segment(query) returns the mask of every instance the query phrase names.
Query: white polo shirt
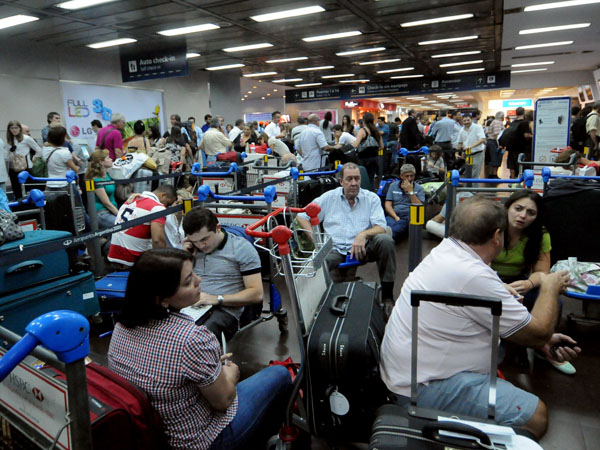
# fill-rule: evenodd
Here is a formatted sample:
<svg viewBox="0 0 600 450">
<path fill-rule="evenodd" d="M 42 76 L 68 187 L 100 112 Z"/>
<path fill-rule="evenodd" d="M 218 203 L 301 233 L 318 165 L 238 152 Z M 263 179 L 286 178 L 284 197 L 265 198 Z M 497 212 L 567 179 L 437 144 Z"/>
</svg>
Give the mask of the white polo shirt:
<svg viewBox="0 0 600 450">
<path fill-rule="evenodd" d="M 347 132 L 342 132 L 342 133 L 339 139 L 339 144 L 343 146 L 346 145 L 354 145 L 356 140 L 356 137 L 351 134 Z"/>
<path fill-rule="evenodd" d="M 410 294 L 412 290 L 424 290 L 485 296 L 500 299 L 503 305 L 500 321 L 500 337 L 507 338 L 527 325 L 531 319 L 529 312 L 507 292 L 497 274 L 467 245 L 452 238 L 446 238 L 417 266 L 405 281 L 386 328 L 381 348 L 381 376 L 388 388 L 399 395 L 410 396 L 411 352 L 411 331 L 412 309 L 410 305 Z M 417 383 L 426 383 L 432 380 L 444 380 L 460 372 L 489 373 L 491 353 L 490 345 L 492 324 L 492 316 L 489 309 L 472 307 L 453 307 L 435 303 L 422 302 L 419 309 L 418 352 L 418 365 Z"/>
<path fill-rule="evenodd" d="M 274 123 L 275 122 L 271 122 L 265 127 L 264 131 L 268 136 L 270 138 L 275 138 L 281 134 L 281 130 L 279 125 Z"/>
<path fill-rule="evenodd" d="M 485 148 L 485 142 L 478 145 L 474 147 L 471 145 L 481 139 L 485 139 L 485 134 L 482 126 L 478 124 L 472 123 L 468 130 L 465 126 L 461 130 L 459 134 L 458 142 L 463 144 L 463 148 L 471 148 L 471 153 L 477 153 L 483 151 Z"/>
</svg>

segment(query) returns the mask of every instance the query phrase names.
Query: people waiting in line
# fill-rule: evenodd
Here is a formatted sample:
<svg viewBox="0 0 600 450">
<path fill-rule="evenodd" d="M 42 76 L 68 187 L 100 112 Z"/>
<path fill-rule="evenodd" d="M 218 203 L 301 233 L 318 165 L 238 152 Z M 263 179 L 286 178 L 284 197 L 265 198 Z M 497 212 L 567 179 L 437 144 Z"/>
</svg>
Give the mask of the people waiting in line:
<svg viewBox="0 0 600 450">
<path fill-rule="evenodd" d="M 334 125 L 332 121 L 332 115 L 331 111 L 327 111 L 324 116 L 324 117 L 319 123 L 319 128 L 324 135 L 326 140 L 329 144 L 333 143 L 334 139 L 333 138 L 333 127 Z"/>
<path fill-rule="evenodd" d="M 343 126 L 339 124 L 333 125 L 334 144 L 338 144 L 342 146 L 342 147 L 348 145 L 353 146 L 356 141 L 356 137 L 351 133 L 344 131 Z"/>
<path fill-rule="evenodd" d="M 355 131 L 354 126 L 353 126 L 351 117 L 348 115 L 344 115 L 342 118 L 342 124 L 341 122 L 342 131 L 350 134 L 355 137 Z"/>
<path fill-rule="evenodd" d="M 115 196 L 116 185 L 110 185 L 95 187 L 95 205 L 98 221 L 98 225 L 99 229 L 103 229 L 108 228 L 114 225 L 118 214 L 118 205 Z M 95 182 L 95 183 L 113 180 L 107 172 L 113 165 L 113 161 L 109 155 L 108 150 L 95 150 L 90 157 L 86 174 L 86 178 Z"/>
<path fill-rule="evenodd" d="M 54 122 L 59 122 L 61 121 L 61 117 L 60 113 L 53 111 L 54 112 L 49 112 L 47 115 L 47 124 L 41 131 L 42 142 L 46 142 L 49 130 L 50 130 L 50 125 Z M 101 125 L 100 128 L 102 128 Z"/>
<path fill-rule="evenodd" d="M 185 235 L 182 224 L 183 218 L 183 211 L 179 211 L 166 216 L 165 229 L 165 234 L 167 246 L 173 248 L 182 249 Z M 177 189 L 177 199 L 172 206 L 181 205 L 185 199 L 193 199 L 193 194 L 186 189 Z"/>
<path fill-rule="evenodd" d="M 499 148 L 498 141 L 498 137 L 503 130 L 504 112 L 500 111 L 495 114 L 494 118 L 485 129 L 487 139 L 486 144 L 485 165 L 484 178 L 499 178 L 497 173 L 498 169 L 501 165 L 504 152 L 503 149 Z"/>
<path fill-rule="evenodd" d="M 115 160 L 123 155 L 123 141 L 121 131 L 125 126 L 125 117 L 119 113 L 113 113 L 109 125 L 100 129 L 98 132 L 96 140 L 96 150 L 108 149 L 111 159 Z"/>
<path fill-rule="evenodd" d="M 229 131 L 228 135 L 229 141 L 230 139 L 233 143 L 237 137 L 238 136 L 239 136 L 245 127 L 245 124 L 243 119 L 237 119 L 235 122 L 235 126 Z"/>
<path fill-rule="evenodd" d="M 215 163 L 217 160 L 217 154 L 226 152 L 228 147 L 232 147 L 234 145 L 219 128 L 220 126 L 219 118 L 210 119 L 210 128 L 205 131 L 199 148 L 206 154 L 206 159 L 207 163 Z"/>
<path fill-rule="evenodd" d="M 222 229 L 215 214 L 207 208 L 194 208 L 184 216 L 182 224 L 185 235 L 183 242 L 183 249 L 189 251 L 195 256 L 194 273 L 202 278 L 203 291 L 196 305 L 211 305 L 211 309 L 196 322 L 203 324 L 220 338 L 222 333 L 228 341 L 239 330 L 243 307 L 263 303 L 263 290 L 260 259 L 257 251 L 247 239 L 230 233 Z"/>
<path fill-rule="evenodd" d="M 18 201 L 22 196 L 21 185 L 19 184 L 18 175 L 21 171 L 27 171 L 33 167 L 32 151 L 35 157 L 41 156 L 42 150 L 40 146 L 36 143 L 34 139 L 27 135 L 23 134 L 22 126 L 19 121 L 13 120 L 8 123 L 5 148 L 6 153 L 8 156 L 9 168 L 8 172 L 13 194 Z"/>
<path fill-rule="evenodd" d="M 363 124 L 357 134 L 354 148 L 357 149 L 357 154 L 360 165 L 366 168 L 371 183 L 373 183 L 374 177 L 378 169 L 377 155 L 379 150 L 384 148 L 384 144 L 379 131 L 374 122 L 374 117 L 372 113 L 367 112 L 363 116 L 362 120 Z"/>
<path fill-rule="evenodd" d="M 299 144 L 298 143 L 300 135 L 307 127 L 307 118 L 300 115 L 299 115 L 297 119 L 297 125 L 291 131 L 291 138 L 293 142 L 294 147 L 297 149 Z"/>
<path fill-rule="evenodd" d="M 575 341 L 565 335 L 553 333 L 558 315 L 558 297 L 567 287 L 569 281 L 568 272 L 539 275 L 540 292 L 531 313 L 516 299 L 489 265 L 504 248 L 504 240 L 507 223 L 506 209 L 494 201 L 477 196 L 464 201 L 457 206 L 451 217 L 449 238 L 436 247 L 431 252 L 406 279 L 387 326 L 381 348 L 381 372 L 383 380 L 396 402 L 407 402 L 410 395 L 411 371 L 411 346 L 405 344 L 411 340 L 411 290 L 422 290 L 492 297 L 502 301 L 502 314 L 500 318 L 500 337 L 511 342 L 540 349 L 550 359 L 558 362 L 567 361 L 577 356 L 579 348 L 572 349 L 566 344 L 575 345 Z M 417 401 L 420 406 L 486 419 L 488 402 L 491 318 L 487 308 L 459 307 L 423 302 L 419 309 Z M 516 387 L 505 380 L 499 379 L 496 390 L 496 419 L 499 424 L 526 428 L 539 439 L 547 431 L 547 409 L 544 403 L 534 395 Z M 550 350 L 554 346 L 558 346 L 553 355 Z"/>
<path fill-rule="evenodd" d="M 182 308 L 194 305 L 203 295 L 199 278 L 194 272 L 194 256 L 186 251 L 174 249 L 152 249 L 141 255 L 129 274 L 126 291 L 127 300 L 118 316 L 108 351 L 109 367 L 118 374 L 148 393 L 152 405 L 161 417 L 170 448 L 174 450 L 262 448 L 267 437 L 276 432 L 281 423 L 291 386 L 291 376 L 284 366 L 270 366 L 239 383 L 240 368 L 230 360 L 230 354 L 222 354 L 218 339 L 204 326 L 197 326 L 190 317 L 180 312 Z M 161 280 L 155 284 L 148 280 Z"/>
<path fill-rule="evenodd" d="M 251 122 L 244 125 L 241 132 L 237 135 L 233 141 L 233 147 L 235 151 L 240 152 L 249 152 L 248 147 L 252 144 L 258 144 L 258 136 L 254 133 Z"/>
<path fill-rule="evenodd" d="M 486 139 L 484 131 L 481 125 L 473 122 L 471 116 L 465 115 L 462 120 L 463 126 L 460 131 L 458 137 L 458 144 L 456 148 L 459 151 L 470 149 L 472 159 L 471 172 L 471 178 L 480 178 L 485 156 L 485 145 Z"/>
<path fill-rule="evenodd" d="M 66 180 L 66 171 L 71 170 L 78 174 L 79 168 L 73 160 L 71 152 L 66 148 L 65 144 L 67 133 L 66 128 L 59 123 L 55 122 L 50 127 L 47 137 L 47 144 L 43 148 L 41 157 L 46 163 L 48 170 L 48 178 L 58 178 L 63 180 L 56 180 L 46 181 L 46 190 L 66 190 L 68 183 Z"/>
<path fill-rule="evenodd" d="M 319 127 L 319 116 L 316 114 L 312 114 L 307 117 L 308 127 L 302 131 L 298 139 L 298 143 L 296 147 L 297 152 L 303 157 L 303 167 L 305 171 L 316 170 L 322 166 L 321 159 L 322 154 L 331 150 L 340 148 L 342 145 L 332 145 L 328 143 L 323 133 Z"/>
<path fill-rule="evenodd" d="M 134 123 L 133 129 L 135 134 L 134 137 L 129 140 L 127 144 L 127 153 L 133 152 L 149 154 L 152 145 L 150 141 L 146 136 L 146 126 L 142 120 L 139 120 Z"/>
<path fill-rule="evenodd" d="M 384 204 L 385 208 L 387 225 L 391 228 L 393 239 L 398 242 L 405 238 L 408 230 L 410 215 L 410 205 L 423 204 L 425 201 L 425 192 L 424 188 L 415 182 L 415 167 L 411 164 L 403 164 L 400 170 L 400 180 L 393 182 L 389 187 Z"/>
<path fill-rule="evenodd" d="M 586 115 L 586 127 L 587 139 L 586 143 L 590 150 L 590 155 L 597 159 L 600 155 L 600 102 L 596 102 L 593 106 L 593 110 Z"/>
</svg>

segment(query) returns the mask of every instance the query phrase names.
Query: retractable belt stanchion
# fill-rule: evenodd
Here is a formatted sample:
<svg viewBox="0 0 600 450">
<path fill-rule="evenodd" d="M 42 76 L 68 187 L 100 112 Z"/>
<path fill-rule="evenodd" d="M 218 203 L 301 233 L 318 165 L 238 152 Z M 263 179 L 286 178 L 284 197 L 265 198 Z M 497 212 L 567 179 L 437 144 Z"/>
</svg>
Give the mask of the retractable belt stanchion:
<svg viewBox="0 0 600 450">
<path fill-rule="evenodd" d="M 471 148 L 466 148 L 465 151 L 465 162 L 466 166 L 464 176 L 465 174 L 465 178 L 474 178 L 474 175 L 480 175 L 478 174 L 473 174 L 473 158 L 471 152 Z M 468 182 L 467 186 L 472 186 L 472 184 Z"/>
<path fill-rule="evenodd" d="M 98 219 L 95 198 L 95 191 L 96 187 L 93 179 L 91 180 L 86 180 L 85 182 L 88 210 L 88 214 L 90 218 L 90 223 L 91 231 L 94 232 L 98 231 Z M 104 274 L 104 260 L 101 253 L 100 239 L 95 239 L 90 242 L 90 247 L 92 254 L 92 259 L 94 266 L 94 273 L 99 274 Z"/>
<path fill-rule="evenodd" d="M 410 204 L 410 211 L 409 236 L 409 259 L 408 266 L 409 272 L 412 272 L 420 262 L 422 257 L 422 243 L 421 234 L 425 221 L 425 205 L 421 204 Z"/>
</svg>

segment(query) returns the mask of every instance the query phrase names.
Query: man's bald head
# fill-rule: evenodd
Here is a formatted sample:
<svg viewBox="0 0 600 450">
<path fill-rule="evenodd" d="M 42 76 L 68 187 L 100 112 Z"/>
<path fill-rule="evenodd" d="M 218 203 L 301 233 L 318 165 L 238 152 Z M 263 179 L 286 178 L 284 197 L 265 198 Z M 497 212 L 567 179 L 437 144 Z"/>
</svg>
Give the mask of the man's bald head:
<svg viewBox="0 0 600 450">
<path fill-rule="evenodd" d="M 308 123 L 311 123 L 318 124 L 320 120 L 319 116 L 316 114 L 310 114 L 307 119 Z"/>
<path fill-rule="evenodd" d="M 504 232 L 507 226 L 507 213 L 505 208 L 499 203 L 480 196 L 475 196 L 467 199 L 460 203 L 453 212 L 450 221 L 449 235 L 454 238 L 464 242 L 470 245 L 481 245 L 485 244 L 493 238 L 497 230 Z"/>
</svg>

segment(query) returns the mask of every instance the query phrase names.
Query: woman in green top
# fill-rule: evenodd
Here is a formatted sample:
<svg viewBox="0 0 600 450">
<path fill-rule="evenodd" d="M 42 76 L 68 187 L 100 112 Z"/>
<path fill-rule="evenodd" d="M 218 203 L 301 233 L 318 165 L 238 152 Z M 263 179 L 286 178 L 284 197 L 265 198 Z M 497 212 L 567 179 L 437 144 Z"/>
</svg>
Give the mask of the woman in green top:
<svg viewBox="0 0 600 450">
<path fill-rule="evenodd" d="M 116 185 L 106 185 L 108 186 L 98 187 L 95 190 L 95 200 L 99 229 L 103 229 L 108 228 L 114 225 L 118 212 L 117 203 L 114 196 Z M 96 150 L 90 157 L 86 174 L 86 179 L 96 182 L 108 181 L 112 180 L 106 171 L 113 166 L 113 161 L 109 155 L 108 150 Z"/>
<path fill-rule="evenodd" d="M 542 274 L 549 274 L 551 266 L 550 252 L 551 248 L 550 235 L 542 225 L 543 207 L 542 198 L 534 191 L 523 189 L 512 194 L 505 203 L 508 217 L 508 222 L 504 238 L 504 248 L 498 256 L 492 263 L 492 269 L 496 271 L 501 279 L 523 297 L 523 304 L 531 311 L 539 293 L 539 289 Z M 568 362 L 564 363 L 557 363 L 547 360 L 554 366 L 563 373 L 574 374 L 576 369 Z"/>
</svg>

